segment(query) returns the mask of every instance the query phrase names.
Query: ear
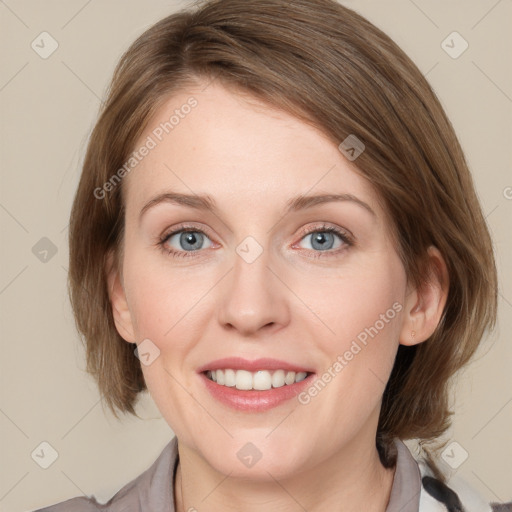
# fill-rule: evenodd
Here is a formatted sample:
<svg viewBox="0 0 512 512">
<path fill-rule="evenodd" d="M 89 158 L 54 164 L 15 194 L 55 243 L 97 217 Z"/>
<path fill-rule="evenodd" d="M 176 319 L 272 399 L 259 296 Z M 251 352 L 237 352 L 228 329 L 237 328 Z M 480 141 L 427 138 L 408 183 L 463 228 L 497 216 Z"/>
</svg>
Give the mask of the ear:
<svg viewBox="0 0 512 512">
<path fill-rule="evenodd" d="M 121 275 L 114 261 L 114 255 L 111 250 L 106 257 L 106 267 L 108 290 L 109 297 L 112 308 L 112 311 L 117 331 L 124 340 L 130 343 L 135 343 L 135 338 L 133 324 L 125 293 Z"/>
<path fill-rule="evenodd" d="M 412 346 L 427 340 L 433 334 L 441 319 L 448 296 L 449 284 L 449 277 L 446 264 L 439 250 L 432 245 L 428 250 L 428 260 L 429 276 L 427 282 L 418 289 L 412 289 L 405 300 L 404 319 L 399 340 L 402 345 Z"/>
</svg>

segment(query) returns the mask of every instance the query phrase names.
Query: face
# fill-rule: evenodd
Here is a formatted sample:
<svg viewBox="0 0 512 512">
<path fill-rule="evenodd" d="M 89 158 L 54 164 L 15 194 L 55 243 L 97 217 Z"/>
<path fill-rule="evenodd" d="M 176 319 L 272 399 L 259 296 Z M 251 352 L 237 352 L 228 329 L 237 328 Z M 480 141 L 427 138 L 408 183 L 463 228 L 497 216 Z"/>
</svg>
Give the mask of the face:
<svg viewBox="0 0 512 512">
<path fill-rule="evenodd" d="M 200 86 L 171 96 L 153 118 L 134 148 L 154 145 L 124 179 L 126 209 L 122 290 L 116 301 L 116 326 L 125 340 L 142 345 L 147 364 L 141 364 L 150 395 L 183 446 L 221 473 L 259 478 L 285 478 L 299 469 L 312 468 L 363 439 L 374 441 L 382 395 L 392 368 L 402 328 L 407 285 L 406 274 L 391 238 L 391 230 L 374 190 L 336 146 L 314 128 L 293 117 L 212 83 L 203 92 Z M 177 110 L 172 129 L 162 127 Z M 340 197 L 312 200 L 303 198 L 328 195 Z M 239 389 L 252 385 L 263 389 Z M 191 196 L 186 201 L 175 194 Z"/>
</svg>

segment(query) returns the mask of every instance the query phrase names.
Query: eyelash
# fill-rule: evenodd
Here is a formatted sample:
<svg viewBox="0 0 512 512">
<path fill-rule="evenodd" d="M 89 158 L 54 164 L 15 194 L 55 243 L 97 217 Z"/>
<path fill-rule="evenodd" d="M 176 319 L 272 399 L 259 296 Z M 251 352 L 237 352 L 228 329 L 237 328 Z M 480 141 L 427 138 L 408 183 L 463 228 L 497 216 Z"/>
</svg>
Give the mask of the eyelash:
<svg viewBox="0 0 512 512">
<path fill-rule="evenodd" d="M 343 247 L 336 250 L 318 251 L 313 251 L 315 254 L 311 257 L 315 259 L 318 258 L 335 256 L 349 247 L 355 245 L 353 238 L 346 232 L 332 226 L 326 225 L 325 224 L 301 233 L 300 240 L 313 233 L 322 233 L 326 232 L 336 234 L 343 241 L 344 245 Z M 203 234 L 209 238 L 207 233 L 202 229 L 192 226 L 182 225 L 176 229 L 158 238 L 157 244 L 163 253 L 176 258 L 180 258 L 195 257 L 199 251 L 179 251 L 167 248 L 165 244 L 175 234 L 183 232 L 195 232 Z M 305 249 L 303 250 L 310 251 L 309 249 Z"/>
</svg>

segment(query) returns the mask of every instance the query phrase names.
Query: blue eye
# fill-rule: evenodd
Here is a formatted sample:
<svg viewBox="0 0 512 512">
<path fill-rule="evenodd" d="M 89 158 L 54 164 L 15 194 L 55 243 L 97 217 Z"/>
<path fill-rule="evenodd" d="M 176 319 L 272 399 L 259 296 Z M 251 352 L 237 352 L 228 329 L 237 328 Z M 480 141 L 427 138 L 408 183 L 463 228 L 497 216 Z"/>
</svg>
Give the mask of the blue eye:
<svg viewBox="0 0 512 512">
<path fill-rule="evenodd" d="M 193 257 L 204 248 L 203 243 L 209 240 L 211 248 L 212 244 L 210 239 L 204 231 L 196 227 L 190 226 L 181 226 L 181 227 L 165 235 L 158 240 L 158 244 L 163 252 L 174 257 Z M 302 234 L 301 241 L 310 237 L 311 241 L 310 248 L 303 249 L 312 253 L 311 257 L 315 258 L 327 256 L 335 256 L 350 246 L 354 245 L 352 238 L 348 233 L 332 226 L 323 225 L 309 230 Z M 335 246 L 337 237 L 339 243 Z M 171 244 L 176 237 L 174 243 L 178 246 Z"/>
<path fill-rule="evenodd" d="M 311 248 L 317 249 L 321 251 L 329 250 L 335 248 L 339 247 L 339 243 L 337 247 L 333 247 L 336 242 L 336 238 L 340 239 L 342 237 L 340 235 L 332 231 L 326 230 L 317 230 L 312 232 L 311 232 L 304 237 L 303 240 L 311 240 Z"/>
<path fill-rule="evenodd" d="M 186 257 L 191 255 L 186 253 L 195 252 L 202 248 L 205 239 L 209 240 L 204 232 L 196 228 L 183 228 L 166 235 L 160 242 L 164 250 L 174 256 L 179 257 Z M 183 250 L 169 249 L 168 245 L 175 236 L 177 239 L 177 243 Z"/>
<path fill-rule="evenodd" d="M 302 236 L 301 241 L 309 238 L 311 241 L 310 245 L 311 251 L 308 247 L 304 250 L 308 253 L 308 257 L 315 258 L 334 257 L 338 256 L 347 249 L 355 244 L 354 240 L 351 234 L 339 228 L 323 224 L 312 229 L 307 230 Z M 333 248 L 337 237 L 341 242 Z"/>
</svg>

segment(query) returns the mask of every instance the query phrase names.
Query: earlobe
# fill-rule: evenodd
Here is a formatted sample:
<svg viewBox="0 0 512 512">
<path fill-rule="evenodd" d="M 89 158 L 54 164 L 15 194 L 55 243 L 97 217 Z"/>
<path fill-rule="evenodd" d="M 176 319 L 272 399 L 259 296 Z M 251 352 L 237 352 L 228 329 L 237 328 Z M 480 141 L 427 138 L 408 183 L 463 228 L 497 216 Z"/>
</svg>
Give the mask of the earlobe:
<svg viewBox="0 0 512 512">
<path fill-rule="evenodd" d="M 118 269 L 114 262 L 114 256 L 112 252 L 108 253 L 106 261 L 106 266 L 108 293 L 112 309 L 113 316 L 118 333 L 124 340 L 130 343 L 135 343 L 135 338 L 133 324 L 124 289 Z"/>
<path fill-rule="evenodd" d="M 423 342 L 432 336 L 441 320 L 448 295 L 449 285 L 449 278 L 446 264 L 439 250 L 433 246 L 428 249 L 429 263 L 428 261 L 429 274 L 424 284 L 420 287 L 411 291 L 406 298 L 403 324 L 399 340 L 400 344 L 410 346 Z"/>
</svg>

